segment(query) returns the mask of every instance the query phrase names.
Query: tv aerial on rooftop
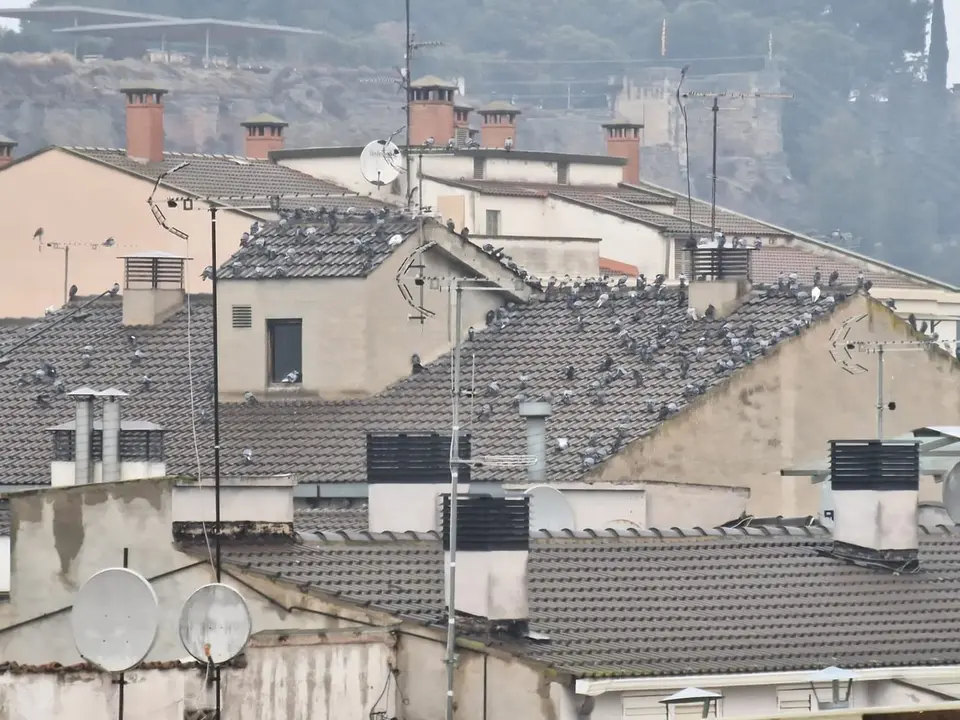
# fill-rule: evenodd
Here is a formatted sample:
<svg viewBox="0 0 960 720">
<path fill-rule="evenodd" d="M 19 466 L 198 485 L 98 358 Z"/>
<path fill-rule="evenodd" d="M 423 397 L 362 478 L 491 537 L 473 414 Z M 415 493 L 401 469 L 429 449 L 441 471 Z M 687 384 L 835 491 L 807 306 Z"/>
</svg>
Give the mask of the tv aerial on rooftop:
<svg viewBox="0 0 960 720">
<path fill-rule="evenodd" d="M 403 161 L 403 155 L 400 149 L 391 139 L 370 141 L 363 149 L 360 156 L 360 171 L 366 181 L 371 184 L 380 187 L 391 184 L 400 174 Z"/>
</svg>

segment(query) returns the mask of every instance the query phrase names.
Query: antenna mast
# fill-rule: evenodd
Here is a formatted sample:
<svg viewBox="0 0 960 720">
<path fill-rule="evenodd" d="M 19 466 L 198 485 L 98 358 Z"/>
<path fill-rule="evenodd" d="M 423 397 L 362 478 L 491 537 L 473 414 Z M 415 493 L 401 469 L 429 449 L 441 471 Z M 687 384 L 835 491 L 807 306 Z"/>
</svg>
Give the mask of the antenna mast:
<svg viewBox="0 0 960 720">
<path fill-rule="evenodd" d="M 716 213 L 717 207 L 716 197 L 717 193 L 718 138 L 719 112 L 723 110 L 735 110 L 740 108 L 720 108 L 718 99 L 725 97 L 741 99 L 753 98 L 772 99 L 788 99 L 793 98 L 793 94 L 750 92 L 743 92 L 723 91 L 711 93 L 705 92 L 692 91 L 682 94 L 686 98 L 704 98 L 712 96 L 713 100 L 711 108 L 712 116 L 712 161 L 711 184 L 711 233 L 715 238 L 717 233 Z"/>
</svg>

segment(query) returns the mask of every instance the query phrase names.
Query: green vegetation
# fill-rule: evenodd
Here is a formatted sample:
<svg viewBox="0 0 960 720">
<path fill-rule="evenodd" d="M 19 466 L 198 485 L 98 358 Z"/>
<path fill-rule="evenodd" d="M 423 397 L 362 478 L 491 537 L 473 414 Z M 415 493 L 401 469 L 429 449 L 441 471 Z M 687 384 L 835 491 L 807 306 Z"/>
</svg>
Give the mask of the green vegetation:
<svg viewBox="0 0 960 720">
<path fill-rule="evenodd" d="M 956 170 L 960 156 L 960 101 L 946 90 L 947 41 L 941 0 L 600 0 L 449 0 L 442 2 L 412 0 L 415 29 L 420 40 L 442 40 L 445 47 L 420 54 L 415 73 L 462 74 L 474 85 L 513 81 L 536 83 L 556 81 L 600 84 L 596 102 L 601 105 L 606 78 L 637 67 L 624 59 L 659 57 L 662 20 L 668 19 L 668 59 L 726 58 L 767 55 L 770 34 L 784 91 L 796 96 L 784 104 L 784 144 L 793 180 L 805 188 L 802 211 L 785 216 L 779 207 L 769 207 L 771 218 L 828 235 L 835 229 L 862 238 L 859 250 L 960 284 L 960 253 L 955 252 L 960 231 L 960 183 Z M 349 3 L 282 0 L 97 0 L 101 3 L 129 10 L 271 22 L 330 30 L 337 41 L 312 44 L 306 51 L 308 60 L 347 66 L 389 67 L 402 62 L 403 0 L 371 0 Z M 929 53 L 925 52 L 928 21 L 931 25 Z"/>
</svg>

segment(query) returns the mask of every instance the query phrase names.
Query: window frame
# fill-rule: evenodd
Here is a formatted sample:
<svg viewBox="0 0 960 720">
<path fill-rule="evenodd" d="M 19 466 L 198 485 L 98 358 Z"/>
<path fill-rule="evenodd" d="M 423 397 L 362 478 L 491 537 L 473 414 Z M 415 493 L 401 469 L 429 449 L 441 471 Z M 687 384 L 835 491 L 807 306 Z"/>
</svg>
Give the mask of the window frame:
<svg viewBox="0 0 960 720">
<path fill-rule="evenodd" d="M 281 372 L 276 371 L 276 350 L 277 346 L 276 329 L 283 327 L 296 327 L 299 331 L 299 367 L 295 368 L 299 373 L 299 378 L 295 384 L 299 385 L 303 383 L 303 323 L 302 318 L 268 318 L 266 322 L 267 348 L 267 380 L 269 385 L 281 385 L 283 379 L 292 369 L 287 369 Z"/>
</svg>

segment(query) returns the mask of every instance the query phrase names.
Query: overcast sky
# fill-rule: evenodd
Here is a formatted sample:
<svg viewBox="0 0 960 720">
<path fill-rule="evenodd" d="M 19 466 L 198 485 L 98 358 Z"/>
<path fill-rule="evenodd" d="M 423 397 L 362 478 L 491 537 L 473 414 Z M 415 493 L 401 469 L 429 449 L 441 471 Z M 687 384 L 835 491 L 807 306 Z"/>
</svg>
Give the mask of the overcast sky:
<svg viewBox="0 0 960 720">
<path fill-rule="evenodd" d="M 945 0 L 945 8 L 948 36 L 950 43 L 951 54 L 948 72 L 950 83 L 960 83 L 960 0 Z M 6 7 L 26 7 L 31 4 L 31 0 L 0 0 Z M 19 23 L 10 20 L 0 19 L 0 27 L 17 27 Z"/>
</svg>

